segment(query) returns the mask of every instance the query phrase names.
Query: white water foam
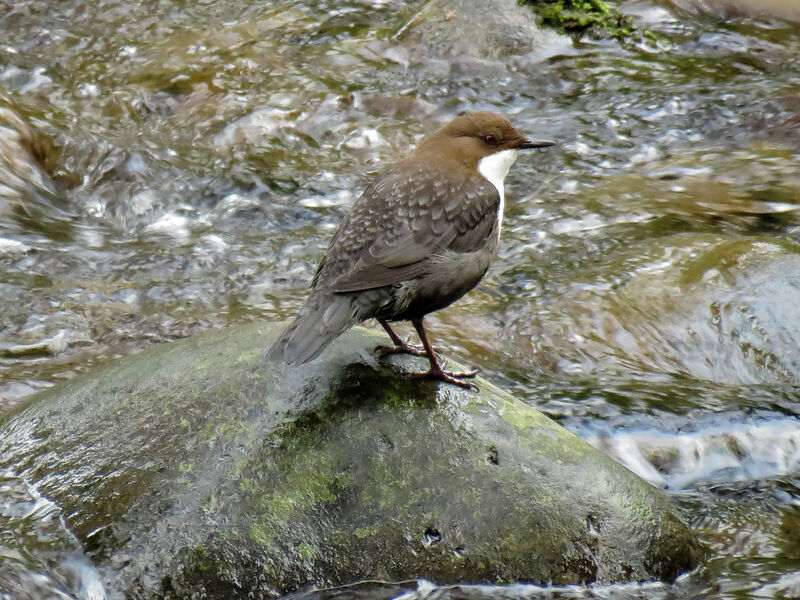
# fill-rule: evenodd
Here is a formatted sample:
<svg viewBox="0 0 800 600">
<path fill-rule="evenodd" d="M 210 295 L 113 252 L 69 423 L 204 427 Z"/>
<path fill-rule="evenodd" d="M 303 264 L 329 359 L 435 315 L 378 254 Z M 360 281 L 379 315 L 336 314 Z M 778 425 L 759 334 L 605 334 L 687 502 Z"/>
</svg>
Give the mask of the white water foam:
<svg viewBox="0 0 800 600">
<path fill-rule="evenodd" d="M 743 481 L 763 479 L 800 472 L 800 419 L 783 416 L 745 420 L 724 420 L 718 415 L 707 424 L 691 424 L 691 429 L 669 432 L 653 428 L 639 428 L 627 430 L 623 428 L 576 432 L 588 442 L 654 485 L 671 489 L 684 489 L 700 482 L 715 481 Z"/>
</svg>

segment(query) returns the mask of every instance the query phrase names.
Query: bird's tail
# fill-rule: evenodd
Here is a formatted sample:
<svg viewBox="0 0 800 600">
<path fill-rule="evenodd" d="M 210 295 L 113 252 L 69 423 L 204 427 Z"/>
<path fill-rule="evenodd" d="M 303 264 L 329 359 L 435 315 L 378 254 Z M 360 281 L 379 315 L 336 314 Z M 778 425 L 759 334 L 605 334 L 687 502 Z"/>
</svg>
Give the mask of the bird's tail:
<svg viewBox="0 0 800 600">
<path fill-rule="evenodd" d="M 292 324 L 285 330 L 265 354 L 270 361 L 283 362 L 289 365 L 299 365 L 313 360 L 337 337 L 353 326 L 360 320 L 357 315 L 356 304 L 349 295 L 312 293 Z"/>
</svg>

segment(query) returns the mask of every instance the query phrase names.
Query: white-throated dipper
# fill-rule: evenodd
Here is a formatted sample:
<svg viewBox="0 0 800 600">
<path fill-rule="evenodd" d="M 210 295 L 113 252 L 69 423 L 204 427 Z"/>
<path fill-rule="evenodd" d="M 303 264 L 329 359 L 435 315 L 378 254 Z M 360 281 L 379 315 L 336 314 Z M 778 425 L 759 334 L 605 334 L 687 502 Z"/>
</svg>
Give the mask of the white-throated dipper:
<svg viewBox="0 0 800 600">
<path fill-rule="evenodd" d="M 462 379 L 474 376 L 477 371 L 445 372 L 423 328 L 423 316 L 449 305 L 480 283 L 498 248 L 504 205 L 504 180 L 520 149 L 548 147 L 553 142 L 533 141 L 519 133 L 507 119 L 492 112 L 476 112 L 456 118 L 423 140 L 414 153 L 386 169 L 366 188 L 337 229 L 313 277 L 309 296 L 296 318 L 267 352 L 269 359 L 297 366 L 316 358 L 331 341 L 357 323 L 373 317 L 385 328 L 395 346 L 387 351 L 427 355 L 431 370 L 418 374 L 469 388 L 475 385 Z M 410 320 L 420 337 L 422 349 L 404 342 L 391 328 L 389 321 Z"/>
</svg>

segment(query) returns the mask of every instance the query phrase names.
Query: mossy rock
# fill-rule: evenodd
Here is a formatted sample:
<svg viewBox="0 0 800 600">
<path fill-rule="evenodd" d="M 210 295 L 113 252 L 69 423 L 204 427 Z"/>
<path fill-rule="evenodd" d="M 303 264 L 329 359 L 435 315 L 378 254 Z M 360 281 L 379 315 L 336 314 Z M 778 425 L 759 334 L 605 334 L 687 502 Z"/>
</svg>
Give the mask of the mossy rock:
<svg viewBox="0 0 800 600">
<path fill-rule="evenodd" d="M 300 588 L 343 584 L 364 578 L 396 580 L 424 577 L 441 583 L 526 581 L 542 583 L 610 582 L 653 579 L 669 580 L 697 564 L 700 552 L 695 538 L 659 491 L 530 407 L 482 380 L 480 393 L 403 376 L 405 368 L 422 369 L 425 361 L 413 358 L 378 361 L 371 351 L 384 339 L 359 328 L 338 339 L 318 360 L 296 369 L 266 363 L 260 353 L 284 325 L 260 323 L 214 331 L 147 350 L 42 393 L 0 425 L 0 467 L 21 475 L 64 508 L 65 520 L 90 553 L 105 579 L 109 598 L 241 598 L 277 596 Z"/>
<path fill-rule="evenodd" d="M 517 0 L 496 0 L 490 3 L 482 0 L 430 0 L 423 5 L 397 34 L 398 41 L 416 43 L 420 52 L 429 57 L 447 58 L 456 61 L 466 58 L 489 60 L 505 59 L 511 56 L 529 53 L 554 39 L 554 35 L 540 29 L 536 22 L 536 16 L 526 7 L 520 6 Z"/>
</svg>

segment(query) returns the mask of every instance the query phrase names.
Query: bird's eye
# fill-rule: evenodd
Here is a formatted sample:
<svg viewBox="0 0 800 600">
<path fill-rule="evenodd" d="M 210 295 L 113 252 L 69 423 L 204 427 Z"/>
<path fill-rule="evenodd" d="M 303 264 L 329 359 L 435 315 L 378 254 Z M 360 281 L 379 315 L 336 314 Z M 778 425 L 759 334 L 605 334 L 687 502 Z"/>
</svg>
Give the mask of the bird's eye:
<svg viewBox="0 0 800 600">
<path fill-rule="evenodd" d="M 491 134 L 488 134 L 483 137 L 483 141 L 488 145 L 493 145 L 497 144 L 498 140 L 497 140 L 496 136 L 495 136 Z"/>
</svg>

